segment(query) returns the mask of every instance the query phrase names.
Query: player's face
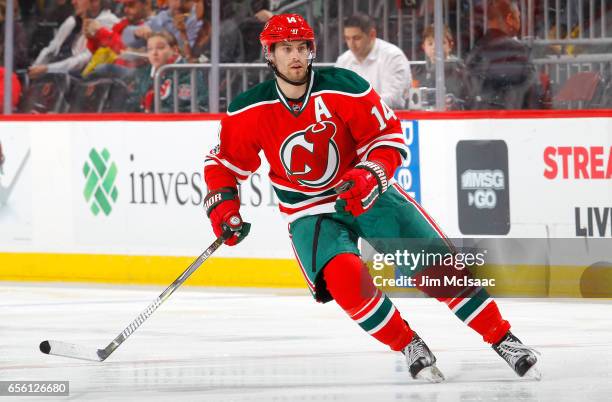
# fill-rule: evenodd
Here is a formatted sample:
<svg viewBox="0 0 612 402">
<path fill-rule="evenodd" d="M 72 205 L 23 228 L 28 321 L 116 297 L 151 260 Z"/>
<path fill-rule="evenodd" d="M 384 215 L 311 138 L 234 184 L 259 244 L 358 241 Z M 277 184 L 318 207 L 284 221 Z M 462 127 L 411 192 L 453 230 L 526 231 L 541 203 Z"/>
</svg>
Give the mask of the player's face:
<svg viewBox="0 0 612 402">
<path fill-rule="evenodd" d="M 344 38 L 348 47 L 357 59 L 364 59 L 370 52 L 376 38 L 376 32 L 373 28 L 368 34 L 357 27 L 346 27 L 344 30 Z"/>
<path fill-rule="evenodd" d="M 281 42 L 276 44 L 272 55 L 273 59 L 272 60 L 279 72 L 291 80 L 296 81 L 302 81 L 307 73 L 308 61 L 310 54 L 310 50 L 306 41 L 292 41 L 290 42 Z"/>
<path fill-rule="evenodd" d="M 147 43 L 147 54 L 150 64 L 156 69 L 163 65 L 167 64 L 171 57 L 175 55 L 175 49 L 169 45 L 165 39 L 161 37 L 155 36 L 150 38 Z"/>
<path fill-rule="evenodd" d="M 433 62 L 435 58 L 435 39 L 432 37 L 427 37 L 423 43 L 422 47 L 428 59 Z M 443 46 L 445 59 L 450 53 L 451 46 L 447 38 L 444 38 Z"/>
</svg>

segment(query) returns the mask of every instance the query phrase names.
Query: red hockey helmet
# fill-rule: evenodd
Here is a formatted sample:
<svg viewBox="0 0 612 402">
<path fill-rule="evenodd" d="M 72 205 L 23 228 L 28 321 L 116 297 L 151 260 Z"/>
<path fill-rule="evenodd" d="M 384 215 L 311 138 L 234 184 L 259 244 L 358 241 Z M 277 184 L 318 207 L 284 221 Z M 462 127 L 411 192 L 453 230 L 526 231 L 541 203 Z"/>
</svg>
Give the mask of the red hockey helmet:
<svg viewBox="0 0 612 402">
<path fill-rule="evenodd" d="M 303 17 L 297 14 L 281 14 L 271 17 L 264 27 L 260 35 L 260 39 L 266 58 L 268 58 L 272 45 L 279 42 L 290 41 L 305 41 L 309 42 L 312 55 L 310 59 L 314 59 L 316 53 L 316 49 L 314 31 Z"/>
</svg>

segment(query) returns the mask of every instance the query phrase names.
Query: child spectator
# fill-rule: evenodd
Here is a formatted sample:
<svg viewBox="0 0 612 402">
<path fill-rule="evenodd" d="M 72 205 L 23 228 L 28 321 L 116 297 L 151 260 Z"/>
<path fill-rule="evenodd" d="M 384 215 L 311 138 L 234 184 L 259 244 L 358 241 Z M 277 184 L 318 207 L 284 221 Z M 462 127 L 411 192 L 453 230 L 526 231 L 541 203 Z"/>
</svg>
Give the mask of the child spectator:
<svg viewBox="0 0 612 402">
<path fill-rule="evenodd" d="M 454 40 L 449 28 L 445 26 L 444 31 L 443 47 L 444 55 L 444 73 L 446 89 L 446 108 L 450 110 L 455 110 L 464 109 L 465 100 L 467 96 L 467 84 L 465 71 L 465 67 L 461 61 L 455 57 L 451 56 L 451 52 L 454 46 Z M 414 79 L 413 86 L 416 88 L 421 87 L 436 88 L 435 67 L 435 35 L 434 26 L 432 25 L 424 30 L 423 35 L 422 48 L 425 54 L 426 61 L 426 65 L 417 65 L 414 69 Z M 432 103 L 432 100 L 426 100 L 426 103 Z"/>
<path fill-rule="evenodd" d="M 180 56 L 177 40 L 169 33 L 163 31 L 151 35 L 147 41 L 147 54 L 150 65 L 139 69 L 137 73 L 136 82 L 137 87 L 135 93 L 138 101 L 131 104 L 139 103 L 138 110 L 148 113 L 154 111 L 154 80 L 155 74 L 160 67 L 167 64 L 185 64 L 185 59 Z M 178 75 L 178 111 L 187 112 L 191 111 L 191 94 L 192 88 L 189 71 L 181 71 Z M 174 112 L 173 93 L 173 81 L 172 72 L 161 76 L 160 95 L 162 112 Z M 201 73 L 196 73 L 197 105 L 197 111 L 207 111 L 206 102 L 208 95 Z"/>
</svg>

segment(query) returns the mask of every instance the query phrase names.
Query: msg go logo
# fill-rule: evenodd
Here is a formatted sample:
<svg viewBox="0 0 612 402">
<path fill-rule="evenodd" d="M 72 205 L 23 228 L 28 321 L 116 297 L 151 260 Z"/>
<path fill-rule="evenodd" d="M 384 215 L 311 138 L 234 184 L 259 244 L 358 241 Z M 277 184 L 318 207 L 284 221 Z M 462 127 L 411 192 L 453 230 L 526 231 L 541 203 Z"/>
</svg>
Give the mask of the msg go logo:
<svg viewBox="0 0 612 402">
<path fill-rule="evenodd" d="M 117 175 L 117 168 L 114 162 L 109 163 L 110 155 L 109 151 L 105 148 L 100 153 L 93 147 L 89 153 L 89 160 L 85 162 L 83 169 L 83 173 L 86 179 L 86 183 L 84 191 L 85 200 L 89 203 L 91 212 L 96 216 L 102 211 L 107 216 L 112 212 L 112 204 L 117 200 L 118 192 L 115 182 Z"/>
</svg>

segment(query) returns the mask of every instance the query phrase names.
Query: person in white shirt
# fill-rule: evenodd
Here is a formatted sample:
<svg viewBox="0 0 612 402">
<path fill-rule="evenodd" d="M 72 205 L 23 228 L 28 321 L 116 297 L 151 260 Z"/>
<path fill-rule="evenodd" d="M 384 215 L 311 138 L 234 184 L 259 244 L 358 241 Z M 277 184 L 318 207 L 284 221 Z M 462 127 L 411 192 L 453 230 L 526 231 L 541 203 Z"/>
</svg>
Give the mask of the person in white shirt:
<svg viewBox="0 0 612 402">
<path fill-rule="evenodd" d="M 377 37 L 375 22 L 369 15 L 359 13 L 348 18 L 344 24 L 344 37 L 349 49 L 339 56 L 336 62 L 336 67 L 346 68 L 357 73 L 369 82 L 389 107 L 396 109 L 402 109 L 406 107 L 406 103 L 411 85 L 411 74 L 409 62 L 403 51 L 396 46 Z"/>
<path fill-rule="evenodd" d="M 84 68 L 92 56 L 87 47 L 86 39 L 82 31 L 83 21 L 88 18 L 93 18 L 103 26 L 110 28 L 120 20 L 104 6 L 104 0 L 72 0 L 74 14 L 67 18 L 60 26 L 56 34 L 47 47 L 43 48 L 35 61 L 28 70 L 28 74 L 31 79 L 35 79 L 47 73 L 68 73 L 72 71 L 79 71 Z"/>
</svg>

